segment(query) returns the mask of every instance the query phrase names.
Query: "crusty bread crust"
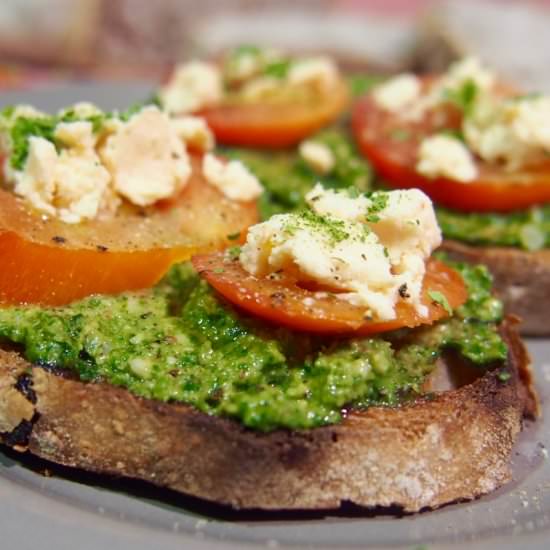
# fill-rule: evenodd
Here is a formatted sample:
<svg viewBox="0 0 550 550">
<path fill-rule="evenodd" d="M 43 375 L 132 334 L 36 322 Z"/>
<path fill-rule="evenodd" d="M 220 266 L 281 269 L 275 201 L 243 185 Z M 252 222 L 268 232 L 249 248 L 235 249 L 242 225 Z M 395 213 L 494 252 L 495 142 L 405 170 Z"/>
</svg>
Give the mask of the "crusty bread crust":
<svg viewBox="0 0 550 550">
<path fill-rule="evenodd" d="M 494 276 L 494 291 L 504 303 L 506 312 L 516 315 L 522 319 L 522 323 L 519 328 L 520 334 L 535 336 L 550 336 L 550 249 L 546 249 L 532 252 L 510 247 L 495 247 L 473 246 L 451 240 L 445 240 L 441 249 L 449 253 L 451 258 L 476 264 L 486 264 Z"/>
<path fill-rule="evenodd" d="M 502 381 L 496 372 L 490 372 L 468 385 L 395 408 L 372 407 L 364 411 L 351 413 L 341 424 L 309 430 L 290 431 L 280 430 L 266 434 L 251 431 L 230 420 L 209 416 L 184 405 L 162 403 L 139 398 L 122 389 L 103 384 L 83 383 L 28 364 L 15 353 L 0 351 L 0 382 L 8 388 L 19 374 L 32 379 L 32 392 L 28 392 L 35 413 L 25 446 L 31 453 L 54 462 L 96 472 L 141 479 L 191 495 L 238 508 L 281 509 L 317 509 L 336 508 L 346 500 L 362 506 L 399 506 L 410 512 L 459 500 L 471 499 L 495 489 L 510 479 L 509 456 L 525 415 L 537 416 L 538 408 L 529 370 L 529 358 L 516 332 L 513 319 L 502 324 L 502 332 L 509 345 L 509 380 Z M 11 407 L 21 410 L 17 392 L 7 392 L 0 413 L 13 422 L 17 414 Z M 20 418 L 28 423 L 30 413 L 27 409 Z"/>
</svg>

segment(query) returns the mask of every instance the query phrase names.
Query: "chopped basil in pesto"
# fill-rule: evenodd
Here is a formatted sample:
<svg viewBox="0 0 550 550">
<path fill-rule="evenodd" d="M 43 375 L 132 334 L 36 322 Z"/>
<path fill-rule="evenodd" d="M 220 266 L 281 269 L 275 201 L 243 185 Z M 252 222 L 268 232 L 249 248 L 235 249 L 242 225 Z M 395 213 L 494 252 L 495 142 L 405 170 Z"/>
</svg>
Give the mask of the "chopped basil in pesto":
<svg viewBox="0 0 550 550">
<path fill-rule="evenodd" d="M 153 290 L 114 296 L 91 297 L 65 307 L 49 308 L 35 306 L 0 308 L 0 338 L 20 344 L 25 357 L 33 363 L 75 371 L 84 381 L 103 381 L 126 388 L 136 395 L 163 401 L 187 403 L 206 413 L 234 418 L 251 428 L 264 431 L 280 428 L 307 428 L 339 422 L 342 408 L 350 404 L 359 407 L 375 404 L 396 404 L 420 391 L 423 380 L 435 367 L 437 357 L 447 348 L 453 348 L 475 364 L 488 365 L 506 358 L 506 348 L 495 327 L 502 311 L 489 294 L 490 281 L 485 269 L 458 265 L 470 289 L 471 300 L 450 319 L 426 328 L 396 331 L 379 336 L 346 339 L 312 336 L 274 327 L 241 313 L 220 298 L 192 270 L 188 263 L 174 268 Z"/>
<path fill-rule="evenodd" d="M 439 224 L 445 237 L 476 245 L 489 245 L 518 247 L 528 250 L 535 250 L 550 247 L 550 203 L 524 210 L 508 213 L 479 213 L 471 212 L 465 213 L 437 207 L 436 211 Z"/>
</svg>

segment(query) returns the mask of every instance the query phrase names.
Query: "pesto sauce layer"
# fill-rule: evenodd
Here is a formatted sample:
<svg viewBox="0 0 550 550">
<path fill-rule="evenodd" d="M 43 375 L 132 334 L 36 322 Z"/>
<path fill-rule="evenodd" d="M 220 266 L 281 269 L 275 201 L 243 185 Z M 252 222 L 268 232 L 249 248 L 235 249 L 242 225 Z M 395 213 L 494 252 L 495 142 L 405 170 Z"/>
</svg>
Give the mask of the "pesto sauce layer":
<svg viewBox="0 0 550 550">
<path fill-rule="evenodd" d="M 395 404 L 417 393 L 426 375 L 434 369 L 436 360 L 445 348 L 453 348 L 475 364 L 487 365 L 506 359 L 506 348 L 493 323 L 501 317 L 501 306 L 489 295 L 490 280 L 485 269 L 459 266 L 470 286 L 471 298 L 453 317 L 430 328 L 397 331 L 373 338 L 332 339 L 311 336 L 273 327 L 239 313 L 215 294 L 192 270 L 187 263 L 173 269 L 157 287 L 146 292 L 89 298 L 65 307 L 45 308 L 35 306 L 0 309 L 0 338 L 20 344 L 26 358 L 33 363 L 70 370 L 86 381 L 103 381 L 126 388 L 137 395 L 158 400 L 187 403 L 206 413 L 235 418 L 250 428 L 267 431 L 277 428 L 308 428 L 338 422 L 346 405 L 363 407 L 375 404 Z"/>
<path fill-rule="evenodd" d="M 550 247 L 550 204 L 510 213 L 464 213 L 437 207 L 437 217 L 443 233 L 446 238 L 457 240 L 476 245 L 489 245 L 518 247 L 528 250 L 535 250 Z"/>
</svg>

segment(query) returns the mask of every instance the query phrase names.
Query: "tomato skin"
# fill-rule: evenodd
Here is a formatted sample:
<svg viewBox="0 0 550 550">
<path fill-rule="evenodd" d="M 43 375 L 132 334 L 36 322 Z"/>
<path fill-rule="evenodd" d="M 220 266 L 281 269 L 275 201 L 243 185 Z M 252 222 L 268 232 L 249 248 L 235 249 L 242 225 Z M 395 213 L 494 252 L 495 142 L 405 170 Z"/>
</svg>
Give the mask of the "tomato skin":
<svg viewBox="0 0 550 550">
<path fill-rule="evenodd" d="M 258 220 L 255 203 L 235 203 L 224 198 L 221 193 L 205 182 L 199 170 L 200 160 L 193 159 L 194 172 L 188 184 L 176 198 L 158 207 L 150 207 L 146 212 L 132 211 L 108 220 L 96 220 L 74 226 L 31 212 L 23 201 L 7 191 L 0 190 L 0 296 L 0 304 L 40 303 L 46 305 L 62 305 L 92 294 L 108 294 L 150 287 L 162 277 L 173 263 L 189 259 L 194 253 L 219 249 L 233 242 L 226 237 L 241 232 L 237 239 L 243 239 L 247 227 Z"/>
<path fill-rule="evenodd" d="M 219 143 L 226 145 L 269 148 L 280 148 L 292 146 L 336 119 L 345 108 L 348 102 L 348 90 L 343 80 L 335 88 L 321 97 L 317 102 L 277 103 L 224 103 L 201 110 L 197 115 L 204 117 Z"/>
<path fill-rule="evenodd" d="M 405 123 L 394 115 L 385 112 L 375 104 L 372 96 L 366 96 L 357 102 L 353 110 L 352 121 L 352 129 L 360 149 L 388 185 L 395 188 L 420 188 L 438 204 L 457 210 L 484 212 L 506 212 L 527 208 L 536 204 L 550 202 L 550 163 L 511 172 L 498 166 L 480 161 L 477 162 L 479 177 L 471 182 L 462 182 L 443 177 L 430 179 L 416 172 L 417 152 L 422 139 L 442 130 L 457 127 L 456 113 L 436 123 L 437 117 L 416 123 Z M 408 140 L 397 141 L 390 136 L 401 129 L 410 133 Z"/>
<path fill-rule="evenodd" d="M 319 298 L 315 292 L 298 286 L 296 280 L 283 276 L 274 281 L 266 277 L 258 278 L 245 271 L 238 260 L 228 260 L 224 253 L 194 256 L 192 260 L 193 266 L 202 277 L 227 300 L 249 313 L 280 326 L 285 326 L 295 330 L 317 333 L 369 335 L 405 327 L 412 327 L 432 323 L 449 315 L 444 308 L 429 297 L 428 292 L 433 291 L 441 292 L 447 299 L 452 309 L 461 306 L 467 299 L 467 291 L 463 280 L 457 272 L 437 260 L 430 260 L 427 264 L 427 270 L 424 282 L 423 301 L 429 312 L 427 317 L 421 317 L 411 305 L 403 300 L 399 301 L 396 306 L 397 316 L 395 320 L 380 322 L 365 319 L 365 308 L 353 305 L 330 294 Z"/>
<path fill-rule="evenodd" d="M 157 282 L 173 263 L 187 259 L 194 251 L 193 249 L 159 249 L 131 252 L 117 252 L 85 250 L 63 249 L 61 245 L 55 248 L 25 241 L 14 232 L 2 232 L 0 236 L 0 263 L 3 267 L 0 273 L 0 303 L 7 304 L 36 303 L 47 305 L 61 305 L 92 294 L 105 294 L 145 288 Z"/>
</svg>

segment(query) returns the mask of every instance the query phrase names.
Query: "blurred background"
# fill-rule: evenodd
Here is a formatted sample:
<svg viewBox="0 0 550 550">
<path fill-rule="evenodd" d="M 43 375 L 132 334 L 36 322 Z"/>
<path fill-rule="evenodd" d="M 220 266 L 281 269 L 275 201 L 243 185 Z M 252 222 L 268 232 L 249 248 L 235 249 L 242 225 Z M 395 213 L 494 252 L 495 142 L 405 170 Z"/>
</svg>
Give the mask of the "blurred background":
<svg viewBox="0 0 550 550">
<path fill-rule="evenodd" d="M 214 55 L 226 48 L 241 43 L 269 44 L 296 50 L 312 50 L 332 53 L 348 64 L 379 71 L 411 69 L 424 71 L 441 69 L 452 60 L 467 53 L 476 53 L 510 80 L 519 81 L 525 89 L 550 89 L 550 0 L 270 0 L 1 0 L 0 5 L 0 89 L 15 89 L 32 87 L 61 80 L 160 80 L 173 62 L 199 55 Z"/>
</svg>

